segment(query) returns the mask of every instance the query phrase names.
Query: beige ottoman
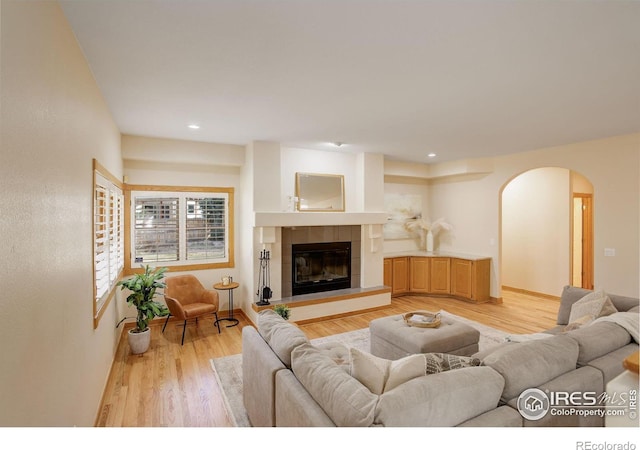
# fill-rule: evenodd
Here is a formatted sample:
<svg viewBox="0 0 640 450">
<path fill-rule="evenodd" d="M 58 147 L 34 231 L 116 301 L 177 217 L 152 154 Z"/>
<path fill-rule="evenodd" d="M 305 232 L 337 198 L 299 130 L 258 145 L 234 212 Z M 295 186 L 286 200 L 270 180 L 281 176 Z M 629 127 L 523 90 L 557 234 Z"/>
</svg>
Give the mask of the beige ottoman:
<svg viewBox="0 0 640 450">
<path fill-rule="evenodd" d="M 411 354 L 426 353 L 446 353 L 464 356 L 469 356 L 477 352 L 480 333 L 477 329 L 457 321 L 442 317 L 441 324 L 438 328 L 425 328 L 408 326 L 401 315 L 374 319 L 369 324 L 371 353 L 376 356 L 387 359 L 396 360 Z"/>
</svg>

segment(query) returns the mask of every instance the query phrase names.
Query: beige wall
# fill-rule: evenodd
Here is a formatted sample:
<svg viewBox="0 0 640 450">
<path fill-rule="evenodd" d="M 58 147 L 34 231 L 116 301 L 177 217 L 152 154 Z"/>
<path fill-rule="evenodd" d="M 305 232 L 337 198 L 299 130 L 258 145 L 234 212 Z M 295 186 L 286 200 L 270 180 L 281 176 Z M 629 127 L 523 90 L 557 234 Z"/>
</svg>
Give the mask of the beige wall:
<svg viewBox="0 0 640 450">
<path fill-rule="evenodd" d="M 499 296 L 501 283 L 500 248 L 500 191 L 514 177 L 531 169 L 543 167 L 561 167 L 576 171 L 592 182 L 594 193 L 594 217 L 595 287 L 625 295 L 638 296 L 640 290 L 639 219 L 639 184 L 640 134 L 633 134 L 514 154 L 493 159 L 493 171 L 488 174 L 448 179 L 431 180 L 429 187 L 429 210 L 433 216 L 446 217 L 455 228 L 453 240 L 442 249 L 492 256 L 493 257 L 491 296 Z M 604 248 L 615 248 L 616 256 L 604 256 Z"/>
<path fill-rule="evenodd" d="M 239 209 L 243 205 L 240 198 L 241 167 L 244 163 L 245 148 L 241 146 L 146 137 L 122 135 L 122 152 L 124 160 L 124 175 L 128 184 L 139 185 L 189 186 L 206 187 L 234 187 L 234 206 L 235 218 L 239 217 Z M 200 270 L 180 273 L 193 273 L 206 288 L 211 289 L 213 284 L 220 281 L 223 276 L 230 275 L 243 286 L 234 293 L 234 309 L 239 308 L 248 294 L 248 290 L 238 264 L 240 249 L 241 224 L 239 220 L 234 220 L 234 247 L 235 267 L 231 268 Z M 118 307 L 123 311 L 123 316 L 133 316 L 135 312 L 122 298 Z M 220 311 L 228 310 L 228 294 L 220 293 Z M 166 276 L 173 276 L 170 269 Z M 156 299 L 163 303 L 161 296 Z M 225 312 L 220 316 L 227 316 Z"/>
<path fill-rule="evenodd" d="M 0 372 L 0 426 L 93 426 L 115 350 L 119 331 L 115 329 L 117 314 L 114 301 L 109 305 L 98 328 L 93 328 L 92 219 L 92 157 L 118 177 L 122 176 L 119 133 L 63 14 L 57 2 L 33 2 L 1 1 L 1 71 L 0 234 L 0 267 L 2 294 L 0 301 L 0 340 L 2 360 Z"/>
</svg>

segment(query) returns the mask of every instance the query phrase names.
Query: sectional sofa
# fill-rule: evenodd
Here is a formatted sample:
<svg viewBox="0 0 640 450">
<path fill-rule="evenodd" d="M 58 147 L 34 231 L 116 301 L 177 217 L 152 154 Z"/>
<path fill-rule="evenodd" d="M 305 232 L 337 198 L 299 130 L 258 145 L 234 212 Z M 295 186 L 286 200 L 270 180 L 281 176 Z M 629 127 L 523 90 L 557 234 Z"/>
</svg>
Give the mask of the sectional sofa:
<svg viewBox="0 0 640 450">
<path fill-rule="evenodd" d="M 365 360 L 373 377 L 394 367 L 403 379 L 394 383 L 393 389 L 373 392 L 367 382 L 354 375 L 354 351 L 339 345 L 313 346 L 298 327 L 283 320 L 271 310 L 261 311 L 256 328 L 247 325 L 243 330 L 243 398 L 252 426 L 359 426 L 425 427 L 430 426 L 603 426 L 605 421 L 599 412 L 605 407 L 599 399 L 596 405 L 591 399 L 602 396 L 608 382 L 623 371 L 622 360 L 638 350 L 637 333 L 639 299 L 608 294 L 617 312 L 606 318 L 597 319 L 570 331 L 566 331 L 573 305 L 592 291 L 566 286 L 562 293 L 556 328 L 547 331 L 546 335 L 519 342 L 510 342 L 476 354 L 460 368 L 427 374 L 405 375 L 422 363 L 416 357 L 390 362 L 358 352 L 358 361 Z M 541 418 L 528 419 L 517 410 L 520 394 L 532 388 L 547 392 L 590 393 L 580 414 L 555 415 L 549 414 Z M 615 317 L 621 317 L 635 325 L 635 332 L 625 324 L 616 323 Z"/>
</svg>

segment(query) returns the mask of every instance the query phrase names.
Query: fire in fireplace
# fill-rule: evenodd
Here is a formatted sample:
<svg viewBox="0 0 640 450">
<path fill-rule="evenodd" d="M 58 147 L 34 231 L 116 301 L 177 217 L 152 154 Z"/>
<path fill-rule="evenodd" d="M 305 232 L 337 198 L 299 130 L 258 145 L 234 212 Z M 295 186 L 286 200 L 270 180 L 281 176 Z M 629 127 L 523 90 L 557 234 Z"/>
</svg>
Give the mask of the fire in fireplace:
<svg viewBox="0 0 640 450">
<path fill-rule="evenodd" d="M 332 242 L 329 243 L 292 244 L 292 295 L 297 295 L 341 289 L 351 288 L 351 242 Z"/>
</svg>

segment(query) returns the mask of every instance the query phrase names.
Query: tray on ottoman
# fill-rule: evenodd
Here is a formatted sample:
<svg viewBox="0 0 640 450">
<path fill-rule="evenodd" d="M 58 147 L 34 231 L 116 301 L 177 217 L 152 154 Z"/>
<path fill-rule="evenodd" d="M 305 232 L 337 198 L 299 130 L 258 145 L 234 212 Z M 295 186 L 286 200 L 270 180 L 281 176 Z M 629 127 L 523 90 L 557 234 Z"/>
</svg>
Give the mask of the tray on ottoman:
<svg viewBox="0 0 640 450">
<path fill-rule="evenodd" d="M 410 326 L 406 324 L 402 315 L 397 315 L 372 320 L 369 326 L 371 338 L 371 353 L 379 357 L 394 360 L 413 354 L 424 353 L 446 353 L 464 356 L 469 356 L 477 352 L 480 333 L 477 329 L 458 321 L 442 317 L 440 325 L 436 328 L 429 328 Z"/>
</svg>

